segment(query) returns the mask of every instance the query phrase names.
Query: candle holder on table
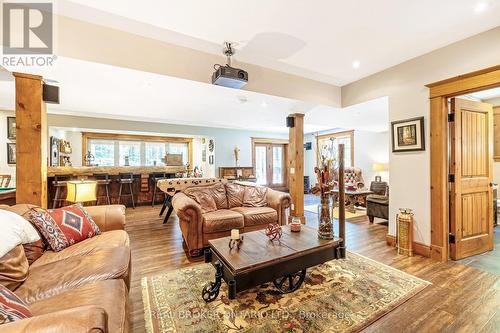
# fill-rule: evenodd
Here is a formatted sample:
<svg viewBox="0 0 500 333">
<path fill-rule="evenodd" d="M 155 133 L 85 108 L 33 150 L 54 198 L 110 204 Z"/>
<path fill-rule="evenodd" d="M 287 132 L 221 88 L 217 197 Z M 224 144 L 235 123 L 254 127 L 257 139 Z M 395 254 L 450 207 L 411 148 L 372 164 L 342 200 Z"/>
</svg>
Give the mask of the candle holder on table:
<svg viewBox="0 0 500 333">
<path fill-rule="evenodd" d="M 243 242 L 243 235 L 240 236 L 239 231 L 238 229 L 232 229 L 231 231 L 231 235 L 229 243 L 229 248 L 231 249 L 235 248 L 238 250 L 239 250 Z"/>
</svg>

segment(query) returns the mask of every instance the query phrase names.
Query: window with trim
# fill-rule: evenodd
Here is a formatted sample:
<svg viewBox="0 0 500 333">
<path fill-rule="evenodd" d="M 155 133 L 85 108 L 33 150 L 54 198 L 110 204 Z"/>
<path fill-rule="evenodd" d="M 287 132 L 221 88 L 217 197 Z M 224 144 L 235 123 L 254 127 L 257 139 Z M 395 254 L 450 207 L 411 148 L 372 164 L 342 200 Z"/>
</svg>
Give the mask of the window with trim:
<svg viewBox="0 0 500 333">
<path fill-rule="evenodd" d="M 84 155 L 89 151 L 94 157 L 94 164 L 101 166 L 165 166 L 164 158 L 166 154 L 182 154 L 182 162 L 184 165 L 190 162 L 190 153 L 191 138 L 174 138 L 170 142 L 168 137 L 152 137 L 149 140 L 147 136 L 137 136 L 137 139 L 130 135 L 111 135 L 96 133 L 84 133 L 83 141 Z"/>
<path fill-rule="evenodd" d="M 350 167 L 354 166 L 354 131 L 346 131 L 335 133 L 322 135 L 318 136 L 318 141 L 317 154 L 318 158 L 322 161 L 327 160 L 332 160 L 335 168 L 338 167 L 338 148 L 339 144 L 344 144 L 344 167 Z"/>
</svg>

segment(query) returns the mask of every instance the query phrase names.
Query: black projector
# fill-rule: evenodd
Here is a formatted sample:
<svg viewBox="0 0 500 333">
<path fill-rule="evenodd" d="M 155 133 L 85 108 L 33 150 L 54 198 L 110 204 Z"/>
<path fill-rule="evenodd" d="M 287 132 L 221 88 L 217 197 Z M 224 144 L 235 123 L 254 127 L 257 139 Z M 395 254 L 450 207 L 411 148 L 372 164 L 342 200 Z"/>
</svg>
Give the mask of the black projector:
<svg viewBox="0 0 500 333">
<path fill-rule="evenodd" d="M 227 66 L 219 66 L 216 70 L 212 75 L 212 83 L 216 85 L 233 88 L 237 88 L 237 89 L 241 88 L 248 83 L 248 73 L 241 69 L 231 67 L 226 65 Z"/>
</svg>

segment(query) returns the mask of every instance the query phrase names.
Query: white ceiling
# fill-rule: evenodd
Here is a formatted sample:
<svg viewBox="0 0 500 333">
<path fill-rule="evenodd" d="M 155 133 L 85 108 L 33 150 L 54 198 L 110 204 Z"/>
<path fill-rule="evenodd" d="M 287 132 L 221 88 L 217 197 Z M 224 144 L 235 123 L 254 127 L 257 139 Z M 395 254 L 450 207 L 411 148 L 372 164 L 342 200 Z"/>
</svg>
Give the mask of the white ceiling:
<svg viewBox="0 0 500 333">
<path fill-rule="evenodd" d="M 56 80 L 60 87 L 60 105 L 48 104 L 48 112 L 53 113 L 170 123 L 213 127 L 230 128 L 286 133 L 285 119 L 290 113 L 299 112 L 306 113 L 305 129 L 307 133 L 337 128 L 383 131 L 387 130 L 388 122 L 388 109 L 386 97 L 345 109 L 338 109 L 322 105 L 313 105 L 295 100 L 223 87 L 150 73 L 67 58 L 59 57 L 54 66 L 41 68 L 27 67 L 16 67 L 15 71 L 41 75 L 47 79 Z M 14 81 L 0 81 L 0 109 L 13 109 L 15 96 Z M 13 71 L 14 67 L 7 70 Z"/>
<path fill-rule="evenodd" d="M 64 15 L 209 52 L 219 54 L 223 40 L 239 42 L 237 57 L 239 60 L 339 85 L 346 84 L 454 42 L 500 25 L 500 0 L 359 0 L 355 1 L 339 0 L 275 0 L 271 1 L 257 0 L 181 0 L 140 0 L 62 0 L 57 2 L 56 10 Z M 483 3 L 487 5 L 484 11 L 476 12 L 474 8 Z M 359 61 L 360 67 L 356 70 L 352 66 L 353 61 Z"/>
</svg>

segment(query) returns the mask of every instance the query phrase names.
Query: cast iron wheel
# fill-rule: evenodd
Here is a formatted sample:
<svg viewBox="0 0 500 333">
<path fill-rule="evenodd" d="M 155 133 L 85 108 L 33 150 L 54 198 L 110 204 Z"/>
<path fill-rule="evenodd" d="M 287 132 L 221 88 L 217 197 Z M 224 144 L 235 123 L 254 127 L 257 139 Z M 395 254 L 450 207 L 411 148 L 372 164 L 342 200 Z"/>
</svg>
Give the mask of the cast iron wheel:
<svg viewBox="0 0 500 333">
<path fill-rule="evenodd" d="M 221 285 L 216 282 L 208 282 L 203 289 L 202 293 L 202 297 L 205 302 L 210 302 L 214 301 L 217 297 L 219 293 L 220 286 Z"/>
<path fill-rule="evenodd" d="M 299 289 L 305 278 L 306 273 L 306 269 L 277 279 L 273 280 L 274 285 L 280 292 L 285 294 L 293 292 Z"/>
</svg>

